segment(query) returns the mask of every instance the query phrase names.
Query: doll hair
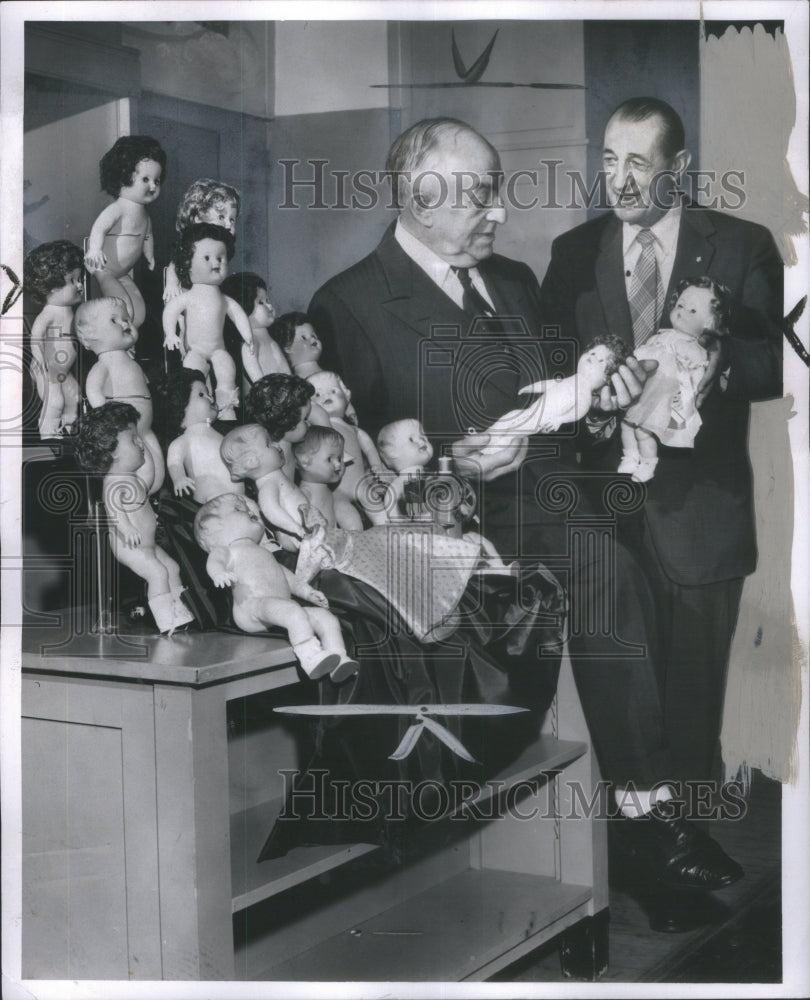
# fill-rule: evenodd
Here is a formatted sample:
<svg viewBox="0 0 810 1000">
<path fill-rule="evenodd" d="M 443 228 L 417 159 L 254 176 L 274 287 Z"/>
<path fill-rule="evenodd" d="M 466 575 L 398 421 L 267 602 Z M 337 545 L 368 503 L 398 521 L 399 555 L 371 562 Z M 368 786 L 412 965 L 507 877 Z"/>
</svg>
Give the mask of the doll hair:
<svg viewBox="0 0 810 1000">
<path fill-rule="evenodd" d="M 706 275 L 693 278 L 686 278 L 680 281 L 673 292 L 669 304 L 669 309 L 672 310 L 683 291 L 690 287 L 708 289 L 712 294 L 710 307 L 714 322 L 713 330 L 720 334 L 728 334 L 730 314 L 731 294 L 727 287 Z"/>
<path fill-rule="evenodd" d="M 392 422 L 386 425 L 379 431 L 376 442 L 377 449 L 383 461 L 390 468 L 392 468 L 390 461 L 391 455 L 391 449 L 395 447 L 397 438 L 400 432 L 404 429 L 406 425 L 419 425 L 419 421 L 414 418 L 404 418 Z"/>
<path fill-rule="evenodd" d="M 246 400 L 247 417 L 265 428 L 273 441 L 278 441 L 299 423 L 301 408 L 309 403 L 315 391 L 311 384 L 298 376 L 281 373 L 272 373 L 261 378 L 251 387 Z"/>
<path fill-rule="evenodd" d="M 189 225 L 182 232 L 174 250 L 173 260 L 178 279 L 182 287 L 188 290 L 191 286 L 190 273 L 191 262 L 197 243 L 205 239 L 209 239 L 224 243 L 226 250 L 227 258 L 230 262 L 234 254 L 235 246 L 233 237 L 225 228 L 208 223 L 199 222 Z"/>
<path fill-rule="evenodd" d="M 64 286 L 66 276 L 73 270 L 78 268 L 84 273 L 83 251 L 67 240 L 58 240 L 39 245 L 27 255 L 24 265 L 23 276 L 23 283 L 26 290 L 39 301 L 46 302 L 49 293 Z"/>
<path fill-rule="evenodd" d="M 153 160 L 161 166 L 161 182 L 166 180 L 166 154 L 157 140 L 147 136 L 133 135 L 120 137 L 109 151 L 105 153 L 99 164 L 101 189 L 114 197 L 118 197 L 121 188 L 132 183 L 136 167 L 143 160 Z"/>
<path fill-rule="evenodd" d="M 223 203 L 233 202 L 238 216 L 241 205 L 241 199 L 239 191 L 229 185 L 204 177 L 193 182 L 186 192 L 178 209 L 176 221 L 176 229 L 180 234 L 189 225 L 201 221 L 201 217 L 214 207 Z"/>
<path fill-rule="evenodd" d="M 137 427 L 140 418 L 137 410 L 131 404 L 115 401 L 111 401 L 91 411 L 79 418 L 75 441 L 75 454 L 78 465 L 85 471 L 98 474 L 105 474 L 109 471 L 118 442 L 118 433 L 132 426 Z"/>
<path fill-rule="evenodd" d="M 292 345 L 295 337 L 296 329 L 305 324 L 311 324 L 311 320 L 307 314 L 300 312 L 289 312 L 278 317 L 269 328 L 268 332 L 285 354 Z"/>
<path fill-rule="evenodd" d="M 619 366 L 625 363 L 627 357 L 632 354 L 632 350 L 623 339 L 614 334 L 607 333 L 595 336 L 587 345 L 586 352 L 598 346 L 606 346 L 610 351 L 612 356 L 605 370 L 605 375 L 609 377 L 618 370 Z"/>
<path fill-rule="evenodd" d="M 267 292 L 267 286 L 264 280 L 257 274 L 250 272 L 239 272 L 227 277 L 221 287 L 223 293 L 236 301 L 249 317 L 253 311 L 257 294 L 261 290 Z"/>
<path fill-rule="evenodd" d="M 296 459 L 303 455 L 313 454 L 319 450 L 323 444 L 338 447 L 343 451 L 345 440 L 342 434 L 333 428 L 316 425 L 310 425 L 303 439 L 299 442 L 294 443 L 291 448 Z"/>
<path fill-rule="evenodd" d="M 220 446 L 220 455 L 232 476 L 243 478 L 248 475 L 249 470 L 243 463 L 244 455 L 257 446 L 261 447 L 276 446 L 267 430 L 261 425 L 254 423 L 235 428 L 226 434 Z"/>
<path fill-rule="evenodd" d="M 74 326 L 77 337 L 83 346 L 87 346 L 84 337 L 95 329 L 98 314 L 108 308 L 113 304 L 117 304 L 126 311 L 125 303 L 121 299 L 113 297 L 105 297 L 85 301 L 78 306 L 74 315 Z"/>
<path fill-rule="evenodd" d="M 179 368 L 159 377 L 156 381 L 153 397 L 156 411 L 153 429 L 160 432 L 165 446 L 183 433 L 182 424 L 193 388 L 198 382 L 207 388 L 206 379 L 204 373 L 195 369 Z"/>
</svg>

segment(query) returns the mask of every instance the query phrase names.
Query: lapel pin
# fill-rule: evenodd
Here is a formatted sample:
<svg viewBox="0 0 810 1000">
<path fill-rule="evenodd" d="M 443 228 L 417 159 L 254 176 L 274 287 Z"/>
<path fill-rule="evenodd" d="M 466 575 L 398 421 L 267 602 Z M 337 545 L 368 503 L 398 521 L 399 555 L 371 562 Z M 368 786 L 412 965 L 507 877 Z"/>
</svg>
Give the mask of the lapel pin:
<svg viewBox="0 0 810 1000">
<path fill-rule="evenodd" d="M 698 263 L 702 261 L 702 256 L 697 256 L 696 258 L 696 262 L 698 262 Z"/>
</svg>

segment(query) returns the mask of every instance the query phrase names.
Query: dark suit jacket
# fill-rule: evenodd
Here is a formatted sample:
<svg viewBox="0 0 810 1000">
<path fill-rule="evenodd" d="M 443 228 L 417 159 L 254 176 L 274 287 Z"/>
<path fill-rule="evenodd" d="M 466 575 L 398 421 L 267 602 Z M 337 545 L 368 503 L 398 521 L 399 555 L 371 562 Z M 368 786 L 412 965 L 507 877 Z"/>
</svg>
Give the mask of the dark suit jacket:
<svg viewBox="0 0 810 1000">
<path fill-rule="evenodd" d="M 647 484 L 645 515 L 654 546 L 667 576 L 680 585 L 699 585 L 746 575 L 755 568 L 756 554 L 751 475 L 747 447 L 749 401 L 781 395 L 783 267 L 770 232 L 763 227 L 717 212 L 687 205 L 683 212 L 674 266 L 667 298 L 681 279 L 706 274 L 729 287 L 733 298 L 728 353 L 730 371 L 727 390 L 714 389 L 701 408 L 703 422 L 693 449 L 659 448 L 659 462 L 653 480 Z M 541 306 L 544 322 L 559 324 L 564 335 L 574 337 L 584 346 L 596 334 L 612 331 L 632 345 L 633 335 L 623 270 L 621 223 L 611 213 L 577 227 L 553 241 L 551 261 L 541 288 Z M 584 456 L 594 467 L 617 468 L 618 434 L 609 446 L 592 450 Z"/>
</svg>

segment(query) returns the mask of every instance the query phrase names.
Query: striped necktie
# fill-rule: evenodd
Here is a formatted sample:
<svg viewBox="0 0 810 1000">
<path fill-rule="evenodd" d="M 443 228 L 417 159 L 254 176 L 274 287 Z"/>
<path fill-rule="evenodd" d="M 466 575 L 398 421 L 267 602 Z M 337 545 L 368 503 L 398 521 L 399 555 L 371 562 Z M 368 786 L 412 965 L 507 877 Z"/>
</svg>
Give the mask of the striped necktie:
<svg viewBox="0 0 810 1000">
<path fill-rule="evenodd" d="M 472 279 L 468 268 L 451 266 L 451 268 L 458 277 L 463 289 L 462 308 L 469 316 L 493 316 L 493 309 L 476 287 L 472 284 Z"/>
<path fill-rule="evenodd" d="M 655 331 L 660 314 L 659 305 L 661 295 L 659 273 L 654 248 L 655 238 L 650 229 L 642 229 L 636 237 L 642 249 L 631 279 L 629 294 L 629 303 L 633 327 L 635 347 L 640 346 Z"/>
</svg>

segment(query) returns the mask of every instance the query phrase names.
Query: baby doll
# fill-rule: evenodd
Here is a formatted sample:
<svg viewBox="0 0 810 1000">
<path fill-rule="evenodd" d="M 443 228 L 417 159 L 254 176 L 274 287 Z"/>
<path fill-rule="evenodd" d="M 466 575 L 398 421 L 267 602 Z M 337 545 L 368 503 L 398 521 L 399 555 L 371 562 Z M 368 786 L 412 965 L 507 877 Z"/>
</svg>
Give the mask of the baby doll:
<svg viewBox="0 0 810 1000">
<path fill-rule="evenodd" d="M 321 371 L 310 375 L 307 379 L 315 390 L 314 399 L 328 415 L 334 429 L 340 432 L 345 442 L 345 462 L 344 475 L 337 488 L 338 492 L 350 502 L 356 501 L 359 494 L 358 489 L 366 476 L 367 466 L 373 474 L 381 471 L 382 462 L 371 437 L 364 431 L 347 420 L 351 395 L 340 377 L 336 373 Z"/>
<path fill-rule="evenodd" d="M 83 256 L 80 249 L 68 241 L 61 240 L 40 245 L 26 257 L 24 272 L 24 287 L 45 306 L 34 321 L 31 331 L 32 372 L 42 405 L 39 420 L 39 432 L 42 439 L 58 437 L 64 429 L 69 429 L 77 418 L 80 393 L 79 385 L 72 371 L 76 358 L 76 348 L 72 337 L 73 309 L 83 298 Z"/>
<path fill-rule="evenodd" d="M 150 270 L 154 269 L 155 261 L 151 221 L 145 207 L 157 199 L 166 170 L 166 154 L 157 141 L 147 136 L 122 136 L 100 160 L 101 188 L 115 198 L 115 202 L 102 211 L 93 224 L 88 241 L 85 265 L 96 277 L 103 296 L 119 298 L 125 302 L 129 317 L 136 327 L 140 327 L 146 317 L 144 301 L 130 274 L 131 269 L 143 254 Z"/>
<path fill-rule="evenodd" d="M 138 333 L 128 316 L 124 302 L 116 298 L 101 298 L 82 303 L 76 310 L 75 327 L 78 340 L 87 349 L 96 354 L 98 359 L 87 376 L 84 392 L 91 407 L 99 407 L 112 400 L 131 403 L 139 414 L 138 433 L 149 452 L 154 468 L 157 490 L 162 485 L 165 474 L 163 455 L 152 428 L 153 416 L 153 403 L 144 372 L 131 353 L 138 338 Z"/>
<path fill-rule="evenodd" d="M 229 185 L 210 179 L 205 178 L 194 181 L 187 190 L 179 207 L 176 220 L 176 230 L 180 235 L 188 225 L 200 222 L 205 222 L 225 228 L 231 235 L 235 237 L 236 225 L 240 210 L 241 200 L 239 192 Z M 166 269 L 163 299 L 167 302 L 182 292 L 174 264 L 170 263 Z"/>
<path fill-rule="evenodd" d="M 217 414 L 202 373 L 191 369 L 182 369 L 169 375 L 161 388 L 166 414 L 167 436 L 171 441 L 167 453 L 167 466 L 175 494 L 181 496 L 190 493 L 199 505 L 224 493 L 242 494 L 244 490 L 243 484 L 233 482 L 229 470 L 221 458 L 220 449 L 224 437 L 211 426 Z"/>
<path fill-rule="evenodd" d="M 295 474 L 295 464 L 291 446 L 303 438 L 311 423 L 331 428 L 331 421 L 321 406 L 313 405 L 314 387 L 307 381 L 295 375 L 275 373 L 263 377 L 252 386 L 246 401 L 247 418 L 266 428 L 272 440 L 281 446 L 284 456 L 284 472 L 292 482 Z"/>
<path fill-rule="evenodd" d="M 277 562 L 267 541 L 259 511 L 255 503 L 244 496 L 225 494 L 204 504 L 195 516 L 194 533 L 200 547 L 209 554 L 207 570 L 216 587 L 233 587 L 233 618 L 239 628 L 252 634 L 274 626 L 286 628 L 291 645 L 305 673 L 313 680 L 328 674 L 333 682 L 341 682 L 357 672 L 360 665 L 348 657 L 338 621 L 328 609 L 328 602 L 324 595 Z M 293 595 L 319 606 L 303 607 L 293 600 Z"/>
<path fill-rule="evenodd" d="M 594 338 L 579 360 L 576 374 L 560 380 L 548 379 L 526 386 L 519 390 L 519 394 L 537 394 L 541 397 L 525 409 L 510 411 L 501 417 L 483 433 L 490 435 L 489 443 L 480 451 L 484 453 L 501 448 L 518 437 L 525 437 L 538 433 L 554 433 L 565 423 L 575 423 L 584 417 L 592 407 L 594 394 L 605 385 L 630 352 L 623 340 L 612 335 Z"/>
<path fill-rule="evenodd" d="M 227 274 L 227 262 L 234 255 L 233 237 L 224 228 L 206 223 L 196 223 L 185 228 L 175 249 L 175 265 L 179 279 L 185 291 L 165 305 L 163 313 L 164 344 L 168 350 L 182 350 L 183 366 L 207 373 L 210 362 L 216 381 L 215 397 L 220 419 L 235 420 L 238 393 L 235 383 L 235 364 L 225 348 L 223 330 L 226 317 L 230 318 L 251 352 L 254 346 L 250 324 L 241 306 L 222 292 L 221 286 Z M 177 333 L 177 321 L 182 314 L 185 319 L 185 332 L 183 340 Z"/>
<path fill-rule="evenodd" d="M 645 385 L 641 398 L 625 412 L 621 425 L 623 456 L 617 471 L 630 474 L 635 482 L 646 482 L 652 478 L 657 464 L 659 443 L 672 447 L 691 448 L 702 422 L 696 404 L 697 390 L 708 364 L 708 353 L 702 343 L 704 332 L 719 337 L 727 333 L 730 292 L 707 276 L 681 280 L 672 296 L 670 318 L 672 328 L 660 330 L 633 351 L 637 359 L 653 359 L 659 362 L 658 369 Z"/>
<path fill-rule="evenodd" d="M 146 581 L 148 602 L 159 631 L 169 632 L 194 620 L 180 597 L 183 590 L 178 564 L 155 542 L 157 519 L 147 497 L 156 490 L 153 462 L 149 450 L 145 448 L 138 431 L 140 415 L 132 404 L 117 401 L 106 403 L 79 419 L 76 443 L 76 460 L 85 471 L 103 475 L 103 502 L 113 526 L 109 536 L 113 557 Z"/>
<path fill-rule="evenodd" d="M 303 439 L 292 446 L 293 452 L 300 476 L 300 489 L 311 505 L 323 514 L 328 529 L 339 527 L 344 529 L 362 531 L 363 525 L 361 516 L 348 497 L 340 493 L 340 485 L 344 475 L 345 442 L 341 433 L 334 429 L 314 425 L 309 427 Z"/>
<path fill-rule="evenodd" d="M 272 440 L 268 431 L 259 424 L 251 424 L 233 429 L 224 437 L 221 447 L 222 460 L 235 481 L 248 478 L 255 482 L 258 493 L 259 506 L 266 519 L 278 530 L 282 548 L 292 552 L 297 550 L 307 530 L 302 510 L 309 506 L 309 499 L 284 472 L 284 454 L 282 448 Z"/>
<path fill-rule="evenodd" d="M 257 275 L 250 272 L 241 272 L 228 277 L 222 287 L 223 293 L 230 297 L 240 305 L 248 317 L 253 336 L 253 354 L 241 343 L 241 365 L 243 373 L 243 391 L 247 394 L 251 385 L 265 375 L 278 372 L 289 374 L 289 365 L 280 347 L 267 331 L 275 319 L 275 310 L 269 301 L 265 282 Z M 226 347 L 229 340 L 228 324 L 226 324 Z"/>
</svg>

